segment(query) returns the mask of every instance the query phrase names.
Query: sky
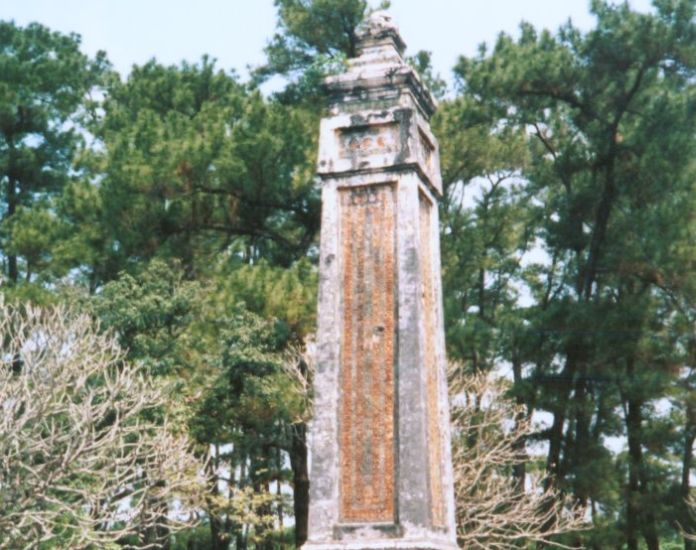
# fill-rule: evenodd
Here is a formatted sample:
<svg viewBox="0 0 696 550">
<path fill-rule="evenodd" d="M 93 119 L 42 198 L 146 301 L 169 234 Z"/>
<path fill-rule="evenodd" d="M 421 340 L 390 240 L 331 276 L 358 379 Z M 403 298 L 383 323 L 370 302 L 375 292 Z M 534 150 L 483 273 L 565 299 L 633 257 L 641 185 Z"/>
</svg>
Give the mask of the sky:
<svg viewBox="0 0 696 550">
<path fill-rule="evenodd" d="M 177 64 L 183 60 L 196 63 L 205 53 L 218 60 L 218 67 L 226 70 L 234 69 L 245 78 L 247 65 L 260 65 L 264 59 L 263 48 L 274 32 L 276 22 L 273 0 L 1 0 L 0 5 L 0 20 L 12 19 L 20 26 L 36 20 L 54 30 L 82 35 L 83 51 L 91 55 L 100 49 L 105 50 L 114 67 L 125 77 L 133 64 L 142 64 L 153 58 L 165 64 Z M 576 26 L 584 30 L 591 29 L 595 21 L 589 11 L 590 0 L 392 0 L 391 13 L 399 26 L 411 54 L 419 50 L 432 51 L 435 70 L 448 80 L 459 55 L 475 55 L 480 42 L 492 44 L 501 30 L 515 35 L 521 20 L 528 21 L 538 28 L 556 29 L 570 18 Z M 650 11 L 650 0 L 630 0 L 629 4 L 638 11 Z"/>
</svg>

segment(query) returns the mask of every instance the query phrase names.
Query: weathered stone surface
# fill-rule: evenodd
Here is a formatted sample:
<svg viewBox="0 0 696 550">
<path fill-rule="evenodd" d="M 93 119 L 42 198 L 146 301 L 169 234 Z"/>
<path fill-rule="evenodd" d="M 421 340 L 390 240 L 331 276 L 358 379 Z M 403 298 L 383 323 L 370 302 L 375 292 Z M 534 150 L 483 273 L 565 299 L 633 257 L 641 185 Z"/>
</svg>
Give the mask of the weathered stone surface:
<svg viewBox="0 0 696 550">
<path fill-rule="evenodd" d="M 359 57 L 350 61 L 349 72 L 326 80 L 332 102 L 329 116 L 321 122 L 318 172 L 322 180 L 322 221 L 315 414 L 310 431 L 310 520 L 307 550 L 360 549 L 442 550 L 456 548 L 448 408 L 446 386 L 437 202 L 441 192 L 438 147 L 428 123 L 436 104 L 416 74 L 403 60 L 405 45 L 390 17 L 380 12 L 369 20 L 360 35 Z"/>
</svg>

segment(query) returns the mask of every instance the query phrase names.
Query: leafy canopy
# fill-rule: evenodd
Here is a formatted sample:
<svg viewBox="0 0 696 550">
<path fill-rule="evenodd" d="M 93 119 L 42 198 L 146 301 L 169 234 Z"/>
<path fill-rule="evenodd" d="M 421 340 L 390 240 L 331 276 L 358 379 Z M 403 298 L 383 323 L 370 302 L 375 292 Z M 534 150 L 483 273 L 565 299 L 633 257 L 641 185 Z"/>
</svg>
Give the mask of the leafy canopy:
<svg viewBox="0 0 696 550">
<path fill-rule="evenodd" d="M 70 179 L 74 152 L 81 140 L 79 123 L 91 106 L 86 95 L 97 84 L 108 67 L 105 54 L 100 51 L 93 61 L 80 51 L 80 39 L 76 34 L 64 35 L 35 23 L 22 28 L 12 22 L 0 21 L 0 253 L 3 258 L 4 275 L 10 283 L 17 284 L 21 275 L 28 282 L 37 271 L 44 270 L 58 252 L 54 245 L 61 229 L 55 218 L 53 201 Z"/>
</svg>

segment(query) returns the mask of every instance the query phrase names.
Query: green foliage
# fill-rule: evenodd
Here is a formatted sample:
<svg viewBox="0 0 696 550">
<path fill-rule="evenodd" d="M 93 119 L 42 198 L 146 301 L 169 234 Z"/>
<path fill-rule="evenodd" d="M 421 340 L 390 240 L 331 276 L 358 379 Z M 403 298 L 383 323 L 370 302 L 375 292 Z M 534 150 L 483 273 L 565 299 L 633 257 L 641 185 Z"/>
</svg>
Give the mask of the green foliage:
<svg viewBox="0 0 696 550">
<path fill-rule="evenodd" d="M 503 359 L 512 365 L 515 397 L 531 412 L 541 410 L 552 414 L 553 422 L 540 436 L 548 441 L 547 467 L 556 485 L 592 507 L 595 530 L 579 542 L 604 548 L 619 540 L 636 549 L 641 537 L 650 549 L 674 527 L 673 518 L 684 510 L 683 500 L 669 498 L 687 464 L 668 450 L 683 445 L 683 426 L 659 409 L 668 397 L 675 400 L 674 387 L 693 361 L 693 332 L 680 330 L 685 319 L 694 319 L 693 273 L 683 267 L 692 263 L 694 174 L 690 153 L 694 146 L 694 2 L 658 3 L 656 14 L 638 14 L 623 6 L 593 2 L 598 27 L 584 35 L 568 23 L 555 35 L 523 24 L 519 40 L 502 34 L 490 52 L 484 47 L 475 59 L 461 59 L 456 68 L 459 96 L 441 111 L 436 126 L 443 150 L 443 172 L 447 188 L 443 243 L 449 347 L 473 369 L 491 369 Z M 606 448 L 604 437 L 626 437 L 626 455 L 617 455 Z"/>
<path fill-rule="evenodd" d="M 515 284 L 521 273 L 519 257 L 531 247 L 530 220 L 520 172 L 527 162 L 524 132 L 516 129 L 489 130 L 496 122 L 488 107 L 464 95 L 444 104 L 433 121 L 433 128 L 441 141 L 442 169 L 445 193 L 442 215 L 442 255 L 447 337 L 450 353 L 453 357 L 470 359 L 473 370 L 490 370 L 496 359 L 500 358 L 506 332 L 514 321 L 511 317 L 520 293 Z"/>
<path fill-rule="evenodd" d="M 152 374 L 173 381 L 177 391 L 166 407 L 169 414 L 188 424 L 201 452 L 207 454 L 210 449 L 211 475 L 222 475 L 221 471 L 232 472 L 224 490 L 216 488 L 208 495 L 206 512 L 217 529 L 212 537 L 219 541 L 242 535 L 246 525 L 258 542 L 274 537 L 274 524 L 280 506 L 288 507 L 284 497 L 270 493 L 270 483 L 288 482 L 290 476 L 284 458 L 292 447 L 295 421 L 304 415 L 305 400 L 295 392 L 287 391 L 291 381 L 284 367 L 288 359 L 288 344 L 297 345 L 308 328 L 306 298 L 313 290 L 314 269 L 305 260 L 287 269 L 274 268 L 263 262 L 255 266 L 238 266 L 213 275 L 211 279 L 188 281 L 176 260 L 168 264 L 157 258 L 133 274 L 123 272 L 91 299 L 93 309 L 105 328 L 113 330 L 128 353 L 128 358 L 142 365 Z M 259 314 L 252 313 L 247 307 L 258 308 Z"/>
<path fill-rule="evenodd" d="M 417 52 L 414 56 L 410 56 L 407 60 L 415 69 L 434 97 L 439 100 L 443 99 L 447 91 L 447 84 L 439 75 L 433 72 L 432 61 L 432 53 L 428 51 L 422 50 Z"/>
<path fill-rule="evenodd" d="M 223 293 L 234 296 L 245 304 L 246 308 L 266 318 L 275 318 L 283 323 L 283 330 L 288 332 L 290 339 L 299 343 L 305 337 L 314 331 L 316 326 L 316 304 L 318 283 L 316 269 L 305 257 L 288 268 L 273 267 L 263 260 L 255 265 L 244 265 L 232 270 L 226 270 L 219 276 Z"/>
<path fill-rule="evenodd" d="M 235 437 L 237 428 L 243 426 L 251 429 L 274 424 L 270 420 L 277 415 L 283 401 L 278 393 L 281 389 L 274 383 L 282 357 L 283 343 L 282 335 L 278 333 L 273 322 L 268 322 L 240 307 L 221 319 L 216 319 L 215 324 L 218 329 L 216 337 L 221 343 L 221 354 L 216 359 L 216 364 L 210 365 L 212 376 L 209 380 L 209 390 L 201 406 L 205 412 L 198 415 L 199 426 L 196 431 L 200 440 L 207 439 L 211 442 L 226 442 Z M 249 441 L 252 446 L 261 442 Z"/>
<path fill-rule="evenodd" d="M 123 347 L 127 352 L 130 359 L 143 365 L 152 374 L 158 376 L 187 376 L 196 366 L 196 346 L 189 328 L 195 320 L 200 307 L 201 289 L 198 283 L 183 280 L 183 272 L 175 266 L 171 268 L 162 260 L 154 260 L 135 277 L 125 272 L 116 280 L 105 285 L 101 292 L 93 298 L 93 310 L 105 328 L 115 330 Z"/>
<path fill-rule="evenodd" d="M 318 200 L 311 175 L 315 138 L 310 130 L 316 119 L 304 111 L 288 109 L 264 100 L 259 93 L 242 86 L 234 77 L 215 70 L 213 63 L 204 58 L 201 64 L 166 68 L 153 62 L 135 69 L 125 84 L 115 80 L 110 86 L 103 119 L 94 130 L 104 142 L 104 153 L 95 153 L 92 163 L 94 173 L 104 175 L 99 187 L 104 220 L 108 233 L 107 254 L 113 264 L 127 268 L 131 263 L 157 256 L 179 258 L 190 277 L 205 267 L 216 253 L 232 247 L 245 262 L 263 257 L 285 265 L 306 252 L 318 228 Z"/>
<path fill-rule="evenodd" d="M 282 494 L 272 494 L 270 487 L 291 480 L 284 457 L 291 452 L 294 434 L 293 423 L 303 413 L 304 402 L 294 393 L 287 390 L 291 383 L 283 366 L 288 359 L 286 350 L 288 333 L 281 322 L 264 319 L 248 310 L 242 305 L 232 305 L 219 293 L 213 297 L 209 312 L 212 316 L 205 329 L 208 344 L 205 369 L 198 374 L 199 397 L 193 402 L 192 431 L 199 442 L 215 449 L 212 460 L 214 471 L 220 476 L 220 468 L 230 472 L 224 489 L 215 488 L 210 497 L 208 513 L 219 527 L 217 538 L 243 537 L 244 526 L 253 530 L 244 536 L 257 543 L 267 542 L 274 537 L 274 525 L 280 509 L 288 506 Z"/>
<path fill-rule="evenodd" d="M 56 241 L 61 234 L 60 222 L 50 211 L 54 207 L 50 200 L 59 194 L 69 180 L 72 160 L 76 148 L 80 142 L 79 119 L 85 114 L 87 93 L 99 82 L 107 67 L 105 56 L 101 51 L 93 61 L 79 51 L 79 36 L 59 34 L 35 23 L 22 28 L 11 22 L 0 21 L 0 252 L 3 258 L 4 275 L 10 283 L 16 285 L 21 277 L 29 283 L 37 271 L 51 264 L 56 254 Z"/>
<path fill-rule="evenodd" d="M 318 56 L 338 56 L 355 57 L 357 42 L 356 29 L 363 20 L 368 8 L 367 0 L 274 0 L 278 13 L 278 29 L 266 50 L 268 58 L 267 64 L 258 72 L 262 76 L 275 74 L 288 75 L 301 71 L 313 64 Z"/>
<path fill-rule="evenodd" d="M 170 543 L 171 550 L 209 550 L 212 546 L 210 530 L 210 526 L 202 522 L 194 528 L 182 531 L 171 538 Z"/>
<path fill-rule="evenodd" d="M 343 71 L 345 59 L 357 56 L 357 28 L 371 11 L 367 0 L 274 0 L 278 15 L 277 31 L 266 47 L 267 63 L 255 70 L 254 76 L 257 82 L 262 82 L 272 76 L 280 75 L 288 79 L 288 86 L 278 96 L 282 102 L 290 104 L 302 104 L 315 108 L 321 104 L 321 80 L 325 75 Z M 389 0 L 383 0 L 377 9 L 386 9 L 389 5 Z"/>
</svg>

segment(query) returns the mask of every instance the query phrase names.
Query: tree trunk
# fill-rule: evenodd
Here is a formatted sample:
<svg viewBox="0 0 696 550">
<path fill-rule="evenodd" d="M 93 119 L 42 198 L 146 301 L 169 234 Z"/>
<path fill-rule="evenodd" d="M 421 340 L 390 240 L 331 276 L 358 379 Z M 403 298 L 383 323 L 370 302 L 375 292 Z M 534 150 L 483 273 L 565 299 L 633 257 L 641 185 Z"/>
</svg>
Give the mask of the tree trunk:
<svg viewBox="0 0 696 550">
<path fill-rule="evenodd" d="M 220 519 L 212 510 L 208 510 L 208 515 L 210 524 L 211 542 L 211 550 L 227 550 L 228 546 L 226 534 L 222 528 Z M 209 460 L 207 464 L 209 478 L 210 478 L 210 493 L 214 498 L 219 494 L 217 473 L 219 466 L 219 457 L 220 451 L 218 445 L 215 445 L 215 451 L 214 460 Z"/>
<path fill-rule="evenodd" d="M 648 550 L 659 550 L 659 538 L 657 534 L 655 514 L 650 510 L 649 485 L 645 475 L 642 450 L 642 401 L 634 396 L 629 396 L 626 405 L 626 421 L 628 440 L 629 462 L 629 484 L 627 496 L 627 542 L 629 550 L 637 550 L 637 537 L 640 532 L 643 536 Z M 633 380 L 633 364 L 630 360 L 627 372 L 630 384 Z"/>
<path fill-rule="evenodd" d="M 690 479 L 692 463 L 692 455 L 694 442 L 696 438 L 696 407 L 689 403 L 686 412 L 686 424 L 684 430 L 684 445 L 682 459 L 682 472 L 680 490 L 680 495 L 682 499 L 682 505 L 684 509 L 683 520 L 690 523 L 682 526 L 688 531 L 692 531 L 693 529 L 689 508 L 686 501 L 690 494 Z M 696 550 L 696 543 L 684 537 L 684 550 Z"/>
<path fill-rule="evenodd" d="M 629 456 L 629 480 L 626 495 L 626 540 L 628 550 L 638 550 L 638 535 L 640 528 L 640 499 L 638 470 L 642 460 L 642 451 L 640 445 L 640 439 L 637 432 L 640 428 L 640 405 L 630 398 L 627 405 L 627 412 L 626 421 L 628 438 Z"/>
<path fill-rule="evenodd" d="M 9 219 L 16 211 L 18 199 L 16 181 L 13 177 L 8 178 L 7 191 L 7 213 L 5 217 L 5 220 Z M 13 285 L 17 284 L 19 277 L 17 261 L 17 256 L 13 254 L 7 254 L 8 270 L 8 280 Z"/>
<path fill-rule="evenodd" d="M 480 268 L 478 276 L 478 307 L 479 305 L 478 317 L 485 320 L 485 297 L 486 271 Z"/>
<path fill-rule="evenodd" d="M 587 366 L 583 365 L 576 380 L 574 397 L 575 427 L 575 438 L 572 456 L 573 470 L 578 469 L 582 467 L 588 459 L 588 453 L 590 442 L 590 422 L 591 416 L 588 412 L 589 406 L 588 402 L 591 395 L 588 391 L 587 374 Z M 581 483 L 575 485 L 574 492 L 578 503 L 582 506 L 586 506 L 589 496 L 587 493 L 585 480 L 581 480 Z"/>
<path fill-rule="evenodd" d="M 170 550 L 170 530 L 168 524 L 168 518 L 169 506 L 167 502 L 154 496 L 150 496 L 148 506 L 156 517 L 154 524 L 149 526 L 145 529 L 143 538 L 145 543 L 151 547 L 160 550 Z M 163 479 L 155 484 L 158 487 L 163 487 L 166 483 Z"/>
<path fill-rule="evenodd" d="M 276 481 L 276 494 L 278 501 L 278 507 L 277 511 L 278 517 L 278 530 L 281 536 L 280 543 L 281 550 L 285 549 L 284 538 L 284 514 L 282 496 L 281 478 L 282 476 L 282 452 L 280 447 L 278 447 L 276 456 L 278 475 Z"/>
<path fill-rule="evenodd" d="M 525 490 L 526 470 L 526 461 L 521 461 L 513 466 L 513 476 L 517 489 L 521 492 Z M 517 357 L 513 357 L 512 361 L 513 379 L 514 384 L 517 388 L 522 382 L 522 367 L 521 360 Z M 514 444 L 516 454 L 521 457 L 526 455 L 526 440 L 520 437 Z M 526 419 L 525 411 L 520 411 L 515 420 L 518 425 Z M 524 396 L 518 393 L 516 396 L 516 403 L 519 407 L 524 405 Z"/>
<path fill-rule="evenodd" d="M 260 450 L 259 454 L 250 458 L 249 474 L 249 478 L 252 484 L 253 490 L 257 495 L 271 495 L 270 481 L 269 476 L 272 476 L 273 453 L 274 449 L 269 443 L 265 443 L 260 446 Z M 255 538 L 258 540 L 254 545 L 255 550 L 273 550 L 274 546 L 272 538 L 273 536 L 273 530 L 272 525 L 265 525 L 257 524 L 253 526 Z M 261 517 L 269 518 L 272 517 L 272 504 L 269 500 L 268 502 L 262 502 L 256 509 L 256 513 Z"/>
<path fill-rule="evenodd" d="M 295 521 L 295 544 L 298 548 L 307 540 L 308 532 L 309 497 L 309 478 L 307 460 L 307 448 L 306 433 L 307 429 L 306 424 L 302 423 L 294 426 L 291 438 L 291 451 L 290 456 L 291 466 L 293 473 L 293 483 L 294 491 L 293 498 Z"/>
<path fill-rule="evenodd" d="M 551 477 L 546 483 L 546 489 L 551 483 L 556 484 L 562 480 L 561 455 L 561 451 L 563 440 L 563 429 L 567 414 L 568 404 L 573 381 L 575 377 L 576 369 L 576 359 L 573 352 L 568 351 L 564 369 L 557 378 L 557 393 L 559 397 L 554 412 L 554 418 L 549 437 L 549 449 L 547 457 L 547 470 Z"/>
</svg>

